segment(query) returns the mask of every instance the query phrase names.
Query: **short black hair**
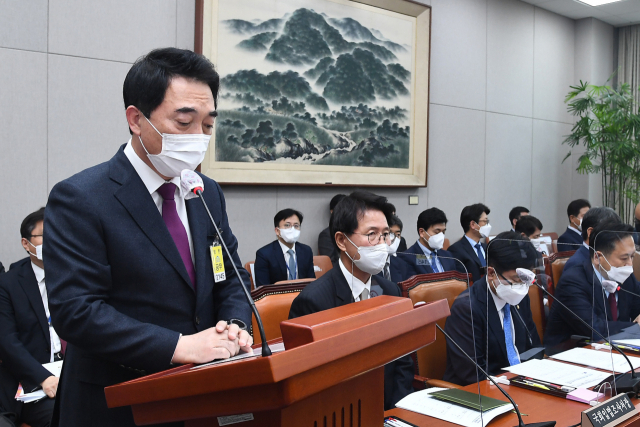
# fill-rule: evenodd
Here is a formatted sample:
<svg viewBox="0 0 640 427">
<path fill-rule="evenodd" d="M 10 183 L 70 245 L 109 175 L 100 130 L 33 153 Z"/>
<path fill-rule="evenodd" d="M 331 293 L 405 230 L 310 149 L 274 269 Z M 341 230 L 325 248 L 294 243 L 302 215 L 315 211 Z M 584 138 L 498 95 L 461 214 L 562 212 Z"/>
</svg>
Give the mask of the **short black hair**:
<svg viewBox="0 0 640 427">
<path fill-rule="evenodd" d="M 582 220 L 582 237 L 583 241 L 587 241 L 588 237 L 588 228 L 595 228 L 598 224 L 606 222 L 622 222 L 620 217 L 612 208 L 608 207 L 596 207 L 590 209 L 584 216 Z"/>
<path fill-rule="evenodd" d="M 632 237 L 635 230 L 633 226 L 621 222 L 609 221 L 608 222 L 600 223 L 592 232 L 589 239 L 589 246 L 597 251 L 601 252 L 606 256 L 612 253 L 615 249 L 616 243 L 626 237 Z"/>
<path fill-rule="evenodd" d="M 535 267 L 539 258 L 539 254 L 531 243 L 529 239 L 516 232 L 508 231 L 499 234 L 489 242 L 487 249 L 487 259 L 488 265 L 494 268 L 499 274 L 519 268 L 523 268 L 530 269 Z"/>
<path fill-rule="evenodd" d="M 335 206 L 347 195 L 343 194 L 337 194 L 331 199 L 330 204 L 330 211 L 334 210 Z"/>
<path fill-rule="evenodd" d="M 136 61 L 128 72 L 123 85 L 123 97 L 125 109 L 132 105 L 138 108 L 149 119 L 151 114 L 163 101 L 168 87 L 174 77 L 182 77 L 204 83 L 210 87 L 216 107 L 218 95 L 220 78 L 213 64 L 205 57 L 192 51 L 170 47 L 153 50 Z"/>
<path fill-rule="evenodd" d="M 392 215 L 391 219 L 388 225 L 391 227 L 395 225 L 397 225 L 400 229 L 401 232 L 403 229 L 403 224 L 399 217 L 396 215 Z"/>
<path fill-rule="evenodd" d="M 32 236 L 32 233 L 34 229 L 39 222 L 44 221 L 45 211 L 45 207 L 43 207 L 38 210 L 30 214 L 23 220 L 21 224 L 20 231 L 21 237 L 29 240 Z"/>
<path fill-rule="evenodd" d="M 290 208 L 286 208 L 278 212 L 274 217 L 274 227 L 278 227 L 280 222 L 281 221 L 295 215 L 297 216 L 300 222 L 301 225 L 303 221 L 303 217 L 302 213 L 296 210 Z"/>
<path fill-rule="evenodd" d="M 535 233 L 536 229 L 541 230 L 544 228 L 540 220 L 533 216 L 529 215 L 530 216 L 525 216 L 520 218 L 517 222 L 515 227 L 515 231 L 519 233 L 524 233 L 528 238 Z"/>
<path fill-rule="evenodd" d="M 515 219 L 519 220 L 521 217 L 523 213 L 527 213 L 531 212 L 525 207 L 521 206 L 517 206 L 515 207 L 510 210 L 509 215 L 510 224 L 513 224 L 513 220 Z"/>
<path fill-rule="evenodd" d="M 460 218 L 460 222 L 463 229 L 464 233 L 468 232 L 470 228 L 470 222 L 474 221 L 478 223 L 483 213 L 489 214 L 490 210 L 487 206 L 481 203 L 474 204 L 464 207 L 461 213 Z"/>
<path fill-rule="evenodd" d="M 423 211 L 418 217 L 417 222 L 417 230 L 424 229 L 425 231 L 434 224 L 447 223 L 448 220 L 444 212 L 436 207 L 433 207 Z"/>
<path fill-rule="evenodd" d="M 573 216 L 577 217 L 579 214 L 581 209 L 585 207 L 587 207 L 591 208 L 591 206 L 588 200 L 584 199 L 578 199 L 573 201 L 568 205 L 567 210 L 567 215 L 568 217 Z"/>
<path fill-rule="evenodd" d="M 333 237 L 338 231 L 348 235 L 353 234 L 358 227 L 359 221 L 367 210 L 377 210 L 382 212 L 385 216 L 388 224 L 392 221 L 393 206 L 388 202 L 386 197 L 377 195 L 367 191 L 355 191 L 341 200 L 336 206 L 330 220 L 330 232 Z M 338 248 L 334 238 L 334 245 Z"/>
</svg>

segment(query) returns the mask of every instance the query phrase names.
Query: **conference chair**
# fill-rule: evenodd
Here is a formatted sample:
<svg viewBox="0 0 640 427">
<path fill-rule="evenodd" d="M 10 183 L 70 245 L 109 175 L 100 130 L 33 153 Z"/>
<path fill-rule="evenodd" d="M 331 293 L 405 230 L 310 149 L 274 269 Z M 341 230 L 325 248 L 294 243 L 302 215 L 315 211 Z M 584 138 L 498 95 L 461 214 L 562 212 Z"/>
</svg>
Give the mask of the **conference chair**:
<svg viewBox="0 0 640 427">
<path fill-rule="evenodd" d="M 444 299 L 448 301 L 450 308 L 457 296 L 467 288 L 467 282 L 471 283 L 471 276 L 455 271 L 448 272 L 416 275 L 398 284 L 404 297 L 409 297 L 414 305 L 423 302 L 428 303 Z M 414 388 L 419 389 L 430 387 L 462 388 L 456 385 L 442 380 L 446 367 L 446 340 L 440 337 L 431 344 L 413 353 L 415 371 L 414 382 Z M 446 318 L 437 322 L 444 329 Z"/>
<path fill-rule="evenodd" d="M 448 250 L 448 249 L 450 245 L 450 240 L 447 238 L 445 238 L 443 245 L 443 250 Z"/>
<path fill-rule="evenodd" d="M 292 283 L 278 284 L 261 286 L 253 290 L 251 294 L 263 324 L 267 341 L 281 337 L 280 323 L 288 318 L 291 305 L 293 301 L 302 290 L 312 279 L 305 279 L 297 281 L 286 281 Z M 255 316 L 252 315 L 252 329 L 251 333 L 256 344 L 261 343 L 261 338 L 259 333 Z"/>
<path fill-rule="evenodd" d="M 546 326 L 546 319 L 544 301 L 544 292 L 536 286 L 530 286 L 528 294 L 530 299 L 530 306 L 534 323 L 539 336 L 542 340 L 543 336 Z M 546 275 L 547 279 L 547 288 L 549 287 L 550 277 Z"/>
<path fill-rule="evenodd" d="M 250 261 L 246 263 L 245 263 L 244 267 L 247 272 L 249 273 L 251 286 L 250 289 L 253 290 L 255 289 L 255 274 L 254 265 L 255 261 Z"/>
<path fill-rule="evenodd" d="M 320 278 L 323 275 L 328 271 L 333 268 L 330 257 L 323 255 L 315 256 L 314 255 L 313 260 L 314 268 L 316 279 Z"/>
<path fill-rule="evenodd" d="M 565 251 L 552 254 L 548 257 L 543 257 L 545 272 L 550 278 L 547 290 L 548 290 L 550 294 L 554 295 L 556 286 L 559 280 L 567 260 L 576 252 L 574 251 Z M 548 299 L 549 308 L 552 304 L 552 299 Z"/>
</svg>

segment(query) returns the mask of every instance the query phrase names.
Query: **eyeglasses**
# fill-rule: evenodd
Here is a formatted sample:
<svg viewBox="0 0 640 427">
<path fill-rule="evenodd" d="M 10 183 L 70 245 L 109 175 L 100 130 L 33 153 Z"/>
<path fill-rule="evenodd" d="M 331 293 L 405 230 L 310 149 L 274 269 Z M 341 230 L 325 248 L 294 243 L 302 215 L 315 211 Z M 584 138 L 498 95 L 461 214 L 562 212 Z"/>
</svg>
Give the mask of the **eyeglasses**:
<svg viewBox="0 0 640 427">
<path fill-rule="evenodd" d="M 490 222 L 488 218 L 484 220 L 479 220 L 478 222 L 479 226 L 483 221 L 484 223 L 484 225 L 488 225 Z"/>
<path fill-rule="evenodd" d="M 289 229 L 293 227 L 294 229 L 299 230 L 300 230 L 301 227 L 300 224 L 295 224 L 293 225 L 289 223 L 285 223 L 283 228 L 285 229 Z"/>
<path fill-rule="evenodd" d="M 396 238 L 400 238 L 394 233 L 392 232 L 390 233 L 389 234 L 389 238 L 391 243 L 393 243 L 394 242 Z"/>
<path fill-rule="evenodd" d="M 392 242 L 391 235 L 394 234 L 389 232 L 379 233 L 375 232 L 371 232 L 367 234 L 361 233 L 353 233 L 355 234 L 364 235 L 362 236 L 367 236 L 368 240 L 371 245 L 375 245 L 379 244 L 384 238 L 384 242 L 388 244 Z M 395 239 L 395 234 L 394 237 Z"/>
</svg>

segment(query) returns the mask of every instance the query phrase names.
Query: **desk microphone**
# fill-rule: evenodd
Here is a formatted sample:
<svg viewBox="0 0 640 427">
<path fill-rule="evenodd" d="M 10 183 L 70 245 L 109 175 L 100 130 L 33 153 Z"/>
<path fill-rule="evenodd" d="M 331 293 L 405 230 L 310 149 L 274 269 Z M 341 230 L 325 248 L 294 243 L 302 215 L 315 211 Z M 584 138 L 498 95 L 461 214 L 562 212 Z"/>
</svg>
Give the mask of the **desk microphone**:
<svg viewBox="0 0 640 427">
<path fill-rule="evenodd" d="M 602 339 L 609 344 L 610 347 L 614 349 L 622 355 L 628 363 L 631 369 L 629 373 L 624 373 L 615 379 L 615 373 L 614 375 L 616 388 L 622 393 L 632 392 L 637 396 L 640 389 L 640 378 L 637 377 L 633 366 L 625 353 L 604 336 L 551 294 L 544 287 L 537 283 L 534 272 L 524 269 L 518 268 L 516 271 L 521 280 L 525 283 L 530 283 L 536 286 L 575 317 L 583 324 L 598 335 Z"/>
<path fill-rule="evenodd" d="M 511 403 L 518 417 L 519 423 L 518 427 L 553 427 L 556 425 L 556 421 L 547 421 L 536 423 L 524 424 L 521 414 L 516 404 L 509 394 L 503 389 L 500 386 L 493 378 L 462 349 L 436 322 L 436 326 L 449 341 L 453 344 L 476 366 L 501 392 Z"/>
<path fill-rule="evenodd" d="M 262 343 L 262 357 L 270 356 L 272 353 L 267 343 L 265 332 L 262 322 L 254 301 L 246 287 L 223 238 L 213 218 L 203 197 L 202 193 L 204 189 L 204 185 L 201 177 L 196 172 L 189 170 L 183 170 L 181 173 L 181 185 L 189 191 L 194 193 L 200 198 L 211 221 L 215 228 L 217 234 L 239 280 L 247 300 L 250 305 L 257 322 L 258 327 Z"/>
</svg>

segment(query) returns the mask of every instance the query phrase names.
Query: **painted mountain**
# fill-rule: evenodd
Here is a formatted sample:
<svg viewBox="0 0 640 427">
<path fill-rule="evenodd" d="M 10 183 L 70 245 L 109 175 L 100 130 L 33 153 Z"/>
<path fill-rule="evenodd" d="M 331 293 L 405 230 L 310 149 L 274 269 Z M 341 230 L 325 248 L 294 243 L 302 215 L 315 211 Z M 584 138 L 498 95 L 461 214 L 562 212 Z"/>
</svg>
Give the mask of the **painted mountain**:
<svg viewBox="0 0 640 427">
<path fill-rule="evenodd" d="M 279 17 L 263 19 L 220 19 L 218 31 L 218 65 L 222 78 L 216 134 L 216 160 L 228 162 L 274 162 L 315 165 L 337 165 L 371 167 L 408 168 L 410 147 L 411 69 L 411 37 L 393 40 L 384 37 L 385 28 L 375 28 L 351 17 L 332 16 L 330 12 L 319 11 L 322 1 L 313 2 L 314 8 L 296 8 L 293 1 L 283 1 L 291 5 L 290 10 Z M 411 22 L 403 22 L 410 27 L 404 33 L 411 35 Z M 242 10 L 236 6 L 236 16 L 243 16 Z"/>
</svg>

